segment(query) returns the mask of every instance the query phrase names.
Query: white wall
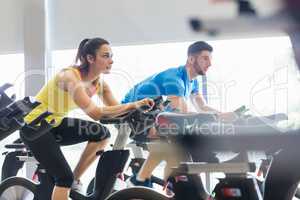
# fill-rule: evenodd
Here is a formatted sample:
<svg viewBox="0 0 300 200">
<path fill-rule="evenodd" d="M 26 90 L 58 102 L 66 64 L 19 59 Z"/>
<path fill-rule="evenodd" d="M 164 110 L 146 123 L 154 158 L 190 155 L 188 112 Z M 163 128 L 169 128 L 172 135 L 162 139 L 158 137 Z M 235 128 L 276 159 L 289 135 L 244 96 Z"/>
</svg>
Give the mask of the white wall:
<svg viewBox="0 0 300 200">
<path fill-rule="evenodd" d="M 192 18 L 202 19 L 205 27 L 220 30 L 217 38 L 225 38 L 248 37 L 265 36 L 277 34 L 279 26 L 266 27 L 264 22 L 258 23 L 249 19 L 240 19 L 238 16 L 238 9 L 235 1 L 224 1 L 221 3 L 213 3 L 209 0 L 189 0 L 185 1 L 179 0 L 113 0 L 109 1 L 89 0 L 85 1 L 79 0 L 53 0 L 49 2 L 50 4 L 50 21 L 52 45 L 54 50 L 67 49 L 74 49 L 79 42 L 84 38 L 98 36 L 108 39 L 114 46 L 168 42 L 179 42 L 197 40 L 215 40 L 216 38 L 212 37 L 205 33 L 196 33 L 192 31 L 188 21 Z M 266 17 L 272 14 L 273 9 L 279 0 L 267 0 L 264 4 L 258 3 L 253 0 L 258 7 L 257 11 L 259 15 Z M 259 6 L 270 8 L 271 9 L 259 9 Z"/>
<path fill-rule="evenodd" d="M 79 43 L 83 38 L 97 36 L 106 38 L 111 42 L 113 46 L 167 42 L 177 42 L 199 40 L 213 40 L 224 37 L 239 37 L 242 35 L 246 37 L 257 35 L 273 35 L 277 33 L 276 30 L 267 28 L 262 24 L 250 24 L 243 20 L 236 20 L 238 15 L 236 6 L 234 1 L 228 1 L 218 4 L 212 4 L 211 1 L 195 0 L 182 1 L 178 0 L 113 0 L 107 1 L 89 0 L 1 0 L 0 5 L 0 54 L 17 53 L 24 53 L 25 71 L 30 73 L 38 71 L 38 74 L 26 76 L 26 95 L 32 95 L 36 93 L 43 84 L 48 71 L 51 71 L 51 66 L 49 55 L 52 50 L 67 49 L 75 49 Z M 207 26 L 215 28 L 216 26 L 222 30 L 222 34 L 215 38 L 209 37 L 206 35 L 192 32 L 188 22 L 191 17 L 195 17 L 206 20 Z M 280 0 L 268 0 L 269 4 L 279 1 Z"/>
<path fill-rule="evenodd" d="M 19 0 L 1 0 L 0 5 L 0 54 L 19 53 L 23 51 L 23 28 L 24 30 L 23 21 L 23 4 L 27 1 Z"/>
<path fill-rule="evenodd" d="M 80 40 L 86 37 L 101 36 L 108 39 L 115 45 L 125 45 L 166 42 L 175 42 L 190 41 L 198 39 L 206 39 L 213 40 L 216 38 L 207 38 L 207 35 L 192 32 L 189 26 L 188 20 L 192 17 L 196 17 L 204 20 L 208 26 L 213 28 L 217 26 L 221 29 L 222 34 L 217 37 L 240 37 L 238 33 L 251 31 L 250 35 L 259 34 L 261 28 L 265 29 L 261 34 L 268 35 L 272 35 L 277 30 L 274 30 L 242 21 L 237 23 L 237 7 L 234 1 L 227 1 L 217 4 L 207 0 L 189 0 L 185 1 L 179 0 L 114 0 L 107 1 L 91 0 L 47 0 L 49 15 L 50 45 L 53 50 L 66 49 L 74 49 Z M 25 25 L 24 16 L 31 14 L 27 4 L 34 7 L 31 0 L 1 0 L 0 5 L 0 54 L 4 54 L 10 52 L 23 52 L 23 38 Z M 261 16 L 265 16 L 270 13 L 280 0 L 266 0 L 263 5 L 256 0 L 252 0 L 258 11 Z M 30 28 L 34 31 L 35 27 L 33 22 Z M 259 9 L 264 7 L 269 9 Z"/>
<path fill-rule="evenodd" d="M 47 36 L 46 32 L 47 28 L 46 19 L 45 0 L 1 0 L 0 5 L 0 55 L 20 53 L 24 55 L 24 61 L 25 75 L 24 73 L 26 95 L 34 95 L 44 83 L 45 77 L 45 70 L 47 54 L 46 37 Z M 13 62 L 5 67 L 14 68 Z"/>
<path fill-rule="evenodd" d="M 188 25 L 188 17 L 201 15 L 207 18 L 214 16 L 222 18 L 235 15 L 235 5 L 231 3 L 220 6 L 209 6 L 208 1 L 191 0 L 189 1 L 159 0 L 132 0 L 128 1 L 124 0 L 113 0 L 109 1 L 89 0 L 85 1 L 79 0 L 51 0 L 51 22 L 53 45 L 54 49 L 76 48 L 74 47 L 82 38 L 96 36 L 101 36 L 108 39 L 115 45 L 153 43 L 171 41 L 179 41 L 190 40 L 194 38 L 199 38 L 199 34 L 193 34 Z"/>
</svg>

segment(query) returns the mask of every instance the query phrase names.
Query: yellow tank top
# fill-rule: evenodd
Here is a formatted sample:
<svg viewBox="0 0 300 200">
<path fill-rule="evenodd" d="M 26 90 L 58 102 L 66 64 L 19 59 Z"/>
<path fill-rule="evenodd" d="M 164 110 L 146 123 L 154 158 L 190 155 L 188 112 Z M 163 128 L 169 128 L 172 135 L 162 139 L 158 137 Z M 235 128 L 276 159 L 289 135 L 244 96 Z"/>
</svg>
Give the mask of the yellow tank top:
<svg viewBox="0 0 300 200">
<path fill-rule="evenodd" d="M 39 116 L 41 114 L 46 111 L 47 111 L 54 113 L 45 119 L 49 122 L 54 119 L 56 121 L 55 122 L 54 126 L 58 126 L 61 122 L 63 118 L 67 115 L 68 112 L 74 109 L 78 108 L 78 107 L 73 100 L 73 99 L 69 93 L 58 87 L 57 81 L 58 77 L 56 74 L 55 77 L 50 80 L 38 93 L 35 97 L 37 101 L 41 103 L 41 104 L 34 109 L 24 118 L 26 123 L 29 123 Z M 80 74 L 79 69 L 72 67 L 70 67 L 63 70 L 70 70 L 74 71 L 77 76 L 82 80 Z M 99 89 L 99 84 L 98 82 L 94 95 Z"/>
</svg>

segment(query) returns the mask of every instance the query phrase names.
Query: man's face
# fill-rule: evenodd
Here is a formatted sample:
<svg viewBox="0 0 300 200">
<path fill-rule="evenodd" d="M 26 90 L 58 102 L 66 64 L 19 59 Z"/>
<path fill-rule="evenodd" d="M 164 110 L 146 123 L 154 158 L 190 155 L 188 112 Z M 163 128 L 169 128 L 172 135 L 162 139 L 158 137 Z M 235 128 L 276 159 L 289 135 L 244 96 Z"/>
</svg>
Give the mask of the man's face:
<svg viewBox="0 0 300 200">
<path fill-rule="evenodd" d="M 211 65 L 211 58 L 212 60 L 211 52 L 206 50 L 204 50 L 197 54 L 193 55 L 192 56 L 191 60 L 194 71 L 199 75 L 205 75 L 208 69 Z"/>
</svg>

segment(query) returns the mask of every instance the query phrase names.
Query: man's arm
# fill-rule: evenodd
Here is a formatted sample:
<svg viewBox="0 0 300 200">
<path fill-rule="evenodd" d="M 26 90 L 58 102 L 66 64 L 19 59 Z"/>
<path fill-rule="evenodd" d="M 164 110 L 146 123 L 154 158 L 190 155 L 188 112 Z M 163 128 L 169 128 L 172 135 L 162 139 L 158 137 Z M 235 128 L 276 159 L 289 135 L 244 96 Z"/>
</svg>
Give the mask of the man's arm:
<svg viewBox="0 0 300 200">
<path fill-rule="evenodd" d="M 186 102 L 184 98 L 180 96 L 174 96 L 170 95 L 166 97 L 168 98 L 166 99 L 170 100 L 170 105 L 172 109 L 177 110 L 180 112 L 187 113 L 188 111 L 188 107 Z"/>
<path fill-rule="evenodd" d="M 198 112 L 210 112 L 218 114 L 222 113 L 221 112 L 207 105 L 205 100 L 201 94 L 192 94 L 190 97 L 190 99 L 193 105 L 197 111 Z"/>
<path fill-rule="evenodd" d="M 205 101 L 202 95 L 200 94 L 192 94 L 190 97 L 191 100 L 194 107 L 196 108 L 197 112 L 209 112 L 214 113 L 218 115 L 219 119 L 229 122 L 235 121 L 238 117 L 234 112 L 221 112 L 215 109 L 208 106 Z"/>
</svg>

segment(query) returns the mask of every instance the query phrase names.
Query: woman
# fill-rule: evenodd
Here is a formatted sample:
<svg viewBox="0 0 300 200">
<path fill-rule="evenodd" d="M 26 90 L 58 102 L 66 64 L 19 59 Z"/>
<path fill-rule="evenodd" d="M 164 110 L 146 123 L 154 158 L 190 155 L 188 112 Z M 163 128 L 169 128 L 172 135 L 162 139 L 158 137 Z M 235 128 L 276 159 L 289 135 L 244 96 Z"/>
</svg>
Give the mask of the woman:
<svg viewBox="0 0 300 200">
<path fill-rule="evenodd" d="M 142 106 L 147 106 L 152 107 L 154 103 L 151 99 L 145 99 L 132 103 L 120 105 L 114 97 L 108 85 L 104 82 L 99 82 L 101 74 L 109 74 L 113 63 L 112 56 L 112 52 L 108 41 L 101 38 L 84 39 L 80 44 L 76 59 L 81 64 L 66 68 L 61 71 L 40 90 L 36 97 L 41 104 L 28 115 L 24 120 L 28 123 L 47 110 L 53 113 L 46 121 L 55 120 L 54 128 L 50 130 L 50 134 L 46 134 L 34 141 L 27 140 L 21 132 L 21 136 L 25 143 L 29 146 L 35 157 L 46 169 L 48 173 L 54 177 L 55 182 L 55 186 L 52 193 L 52 200 L 67 200 L 71 186 L 79 182 L 81 176 L 88 167 L 96 158 L 96 152 L 104 149 L 108 142 L 110 136 L 109 131 L 98 123 L 84 120 L 64 117 L 71 110 L 79 107 L 90 117 L 96 121 L 103 117 L 110 117 L 119 115 Z M 88 141 L 87 145 L 82 154 L 78 164 L 72 172 L 60 149 L 59 145 L 67 145 L 80 143 Z M 94 94 L 98 94 L 106 106 L 101 107 L 95 104 L 91 99 Z"/>
</svg>

